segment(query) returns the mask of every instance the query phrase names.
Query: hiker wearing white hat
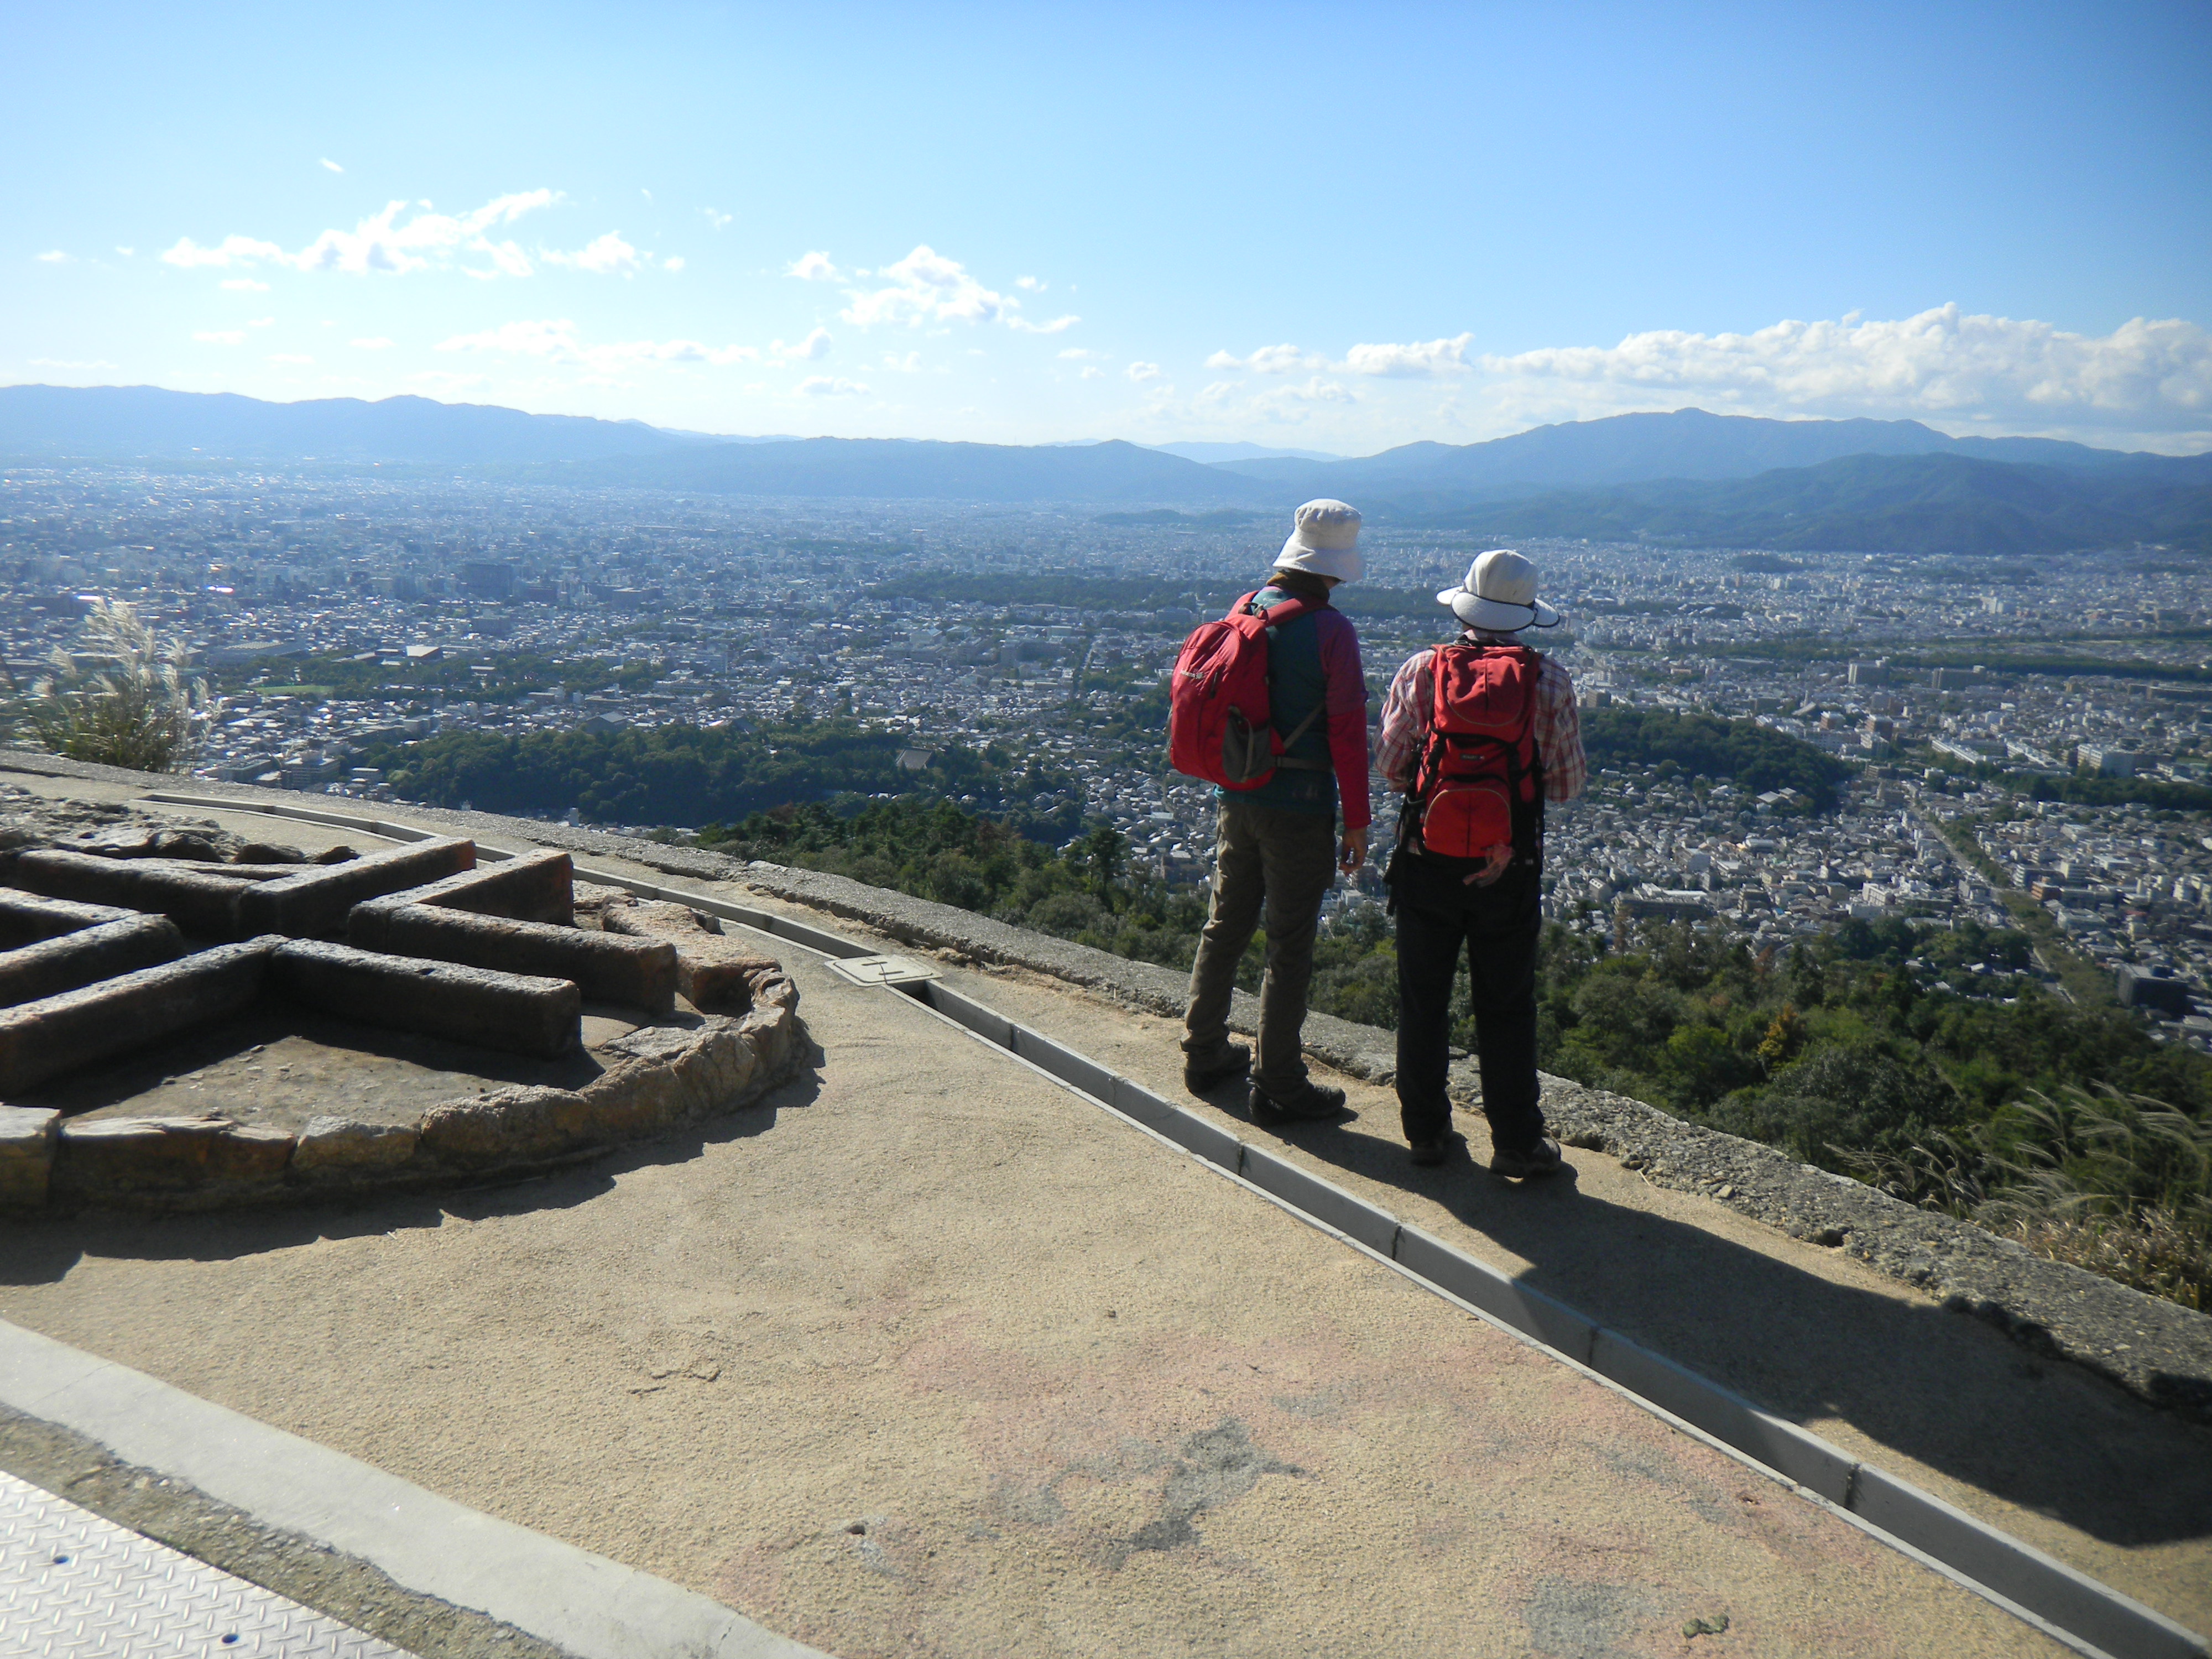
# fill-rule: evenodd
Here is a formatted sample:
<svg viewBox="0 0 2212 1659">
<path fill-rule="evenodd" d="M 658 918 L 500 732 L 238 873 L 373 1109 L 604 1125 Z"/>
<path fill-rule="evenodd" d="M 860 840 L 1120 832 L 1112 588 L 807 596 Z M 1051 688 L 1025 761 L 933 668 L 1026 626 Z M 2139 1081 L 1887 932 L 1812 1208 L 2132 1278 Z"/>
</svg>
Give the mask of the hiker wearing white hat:
<svg viewBox="0 0 2212 1659">
<path fill-rule="evenodd" d="M 1224 785 L 1218 792 L 1217 856 L 1211 908 L 1192 969 L 1184 1042 L 1186 1085 L 1200 1094 L 1251 1069 L 1249 1109 L 1257 1123 L 1333 1117 L 1343 1110 L 1344 1092 L 1312 1083 L 1303 1058 L 1301 1038 L 1321 902 L 1340 871 L 1349 876 L 1365 862 L 1370 811 L 1368 791 L 1367 693 L 1356 633 L 1349 618 L 1328 605 L 1331 590 L 1361 575 L 1360 514 L 1343 501 L 1323 498 L 1303 504 L 1265 586 L 1240 603 L 1231 620 L 1291 605 L 1292 619 L 1265 627 L 1267 723 L 1279 744 L 1272 775 L 1256 787 Z M 1264 918 L 1267 957 L 1261 990 L 1256 1053 L 1229 1040 L 1228 1021 L 1237 964 Z"/>
<path fill-rule="evenodd" d="M 1437 594 L 1462 626 L 1455 640 L 1414 653 L 1396 672 L 1383 710 L 1378 763 L 1386 786 L 1406 799 L 1386 879 L 1396 921 L 1400 1006 L 1395 1084 L 1413 1163 L 1443 1164 L 1455 1146 L 1447 1095 L 1449 1006 L 1462 952 L 1468 960 L 1485 1113 L 1490 1123 L 1493 1172 L 1519 1179 L 1551 1174 L 1561 1163 L 1558 1143 L 1546 1133 L 1537 1082 L 1534 975 L 1540 934 L 1543 805 L 1578 795 L 1587 778 L 1573 687 L 1565 668 L 1525 641 L 1528 632 L 1558 626 L 1559 614 L 1538 597 L 1538 568 L 1516 551 L 1497 549 L 1477 556 L 1462 583 Z"/>
</svg>

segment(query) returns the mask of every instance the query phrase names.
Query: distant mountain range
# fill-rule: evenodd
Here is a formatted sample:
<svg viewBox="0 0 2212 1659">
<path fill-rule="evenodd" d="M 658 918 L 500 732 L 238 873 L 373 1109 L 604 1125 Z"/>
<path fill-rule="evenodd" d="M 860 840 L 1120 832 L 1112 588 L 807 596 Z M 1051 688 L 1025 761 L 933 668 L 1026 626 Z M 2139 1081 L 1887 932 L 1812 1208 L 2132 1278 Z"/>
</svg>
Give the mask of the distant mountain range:
<svg viewBox="0 0 2212 1659">
<path fill-rule="evenodd" d="M 165 462 L 392 463 L 452 466 L 577 483 L 782 496 L 957 500 L 1277 513 L 1323 494 L 1353 501 L 1371 516 L 1503 537 L 1574 536 L 1809 550 L 2014 553 L 2154 544 L 2212 552 L 2212 454 L 2176 459 L 2034 438 L 1956 439 L 1911 421 L 1781 421 L 1680 410 L 1554 425 L 1470 446 L 1415 443 L 1354 460 L 1224 445 L 1139 446 L 1125 442 L 1030 447 L 883 440 L 736 438 L 408 397 L 280 403 L 146 387 L 76 387 L 0 386 L 0 458 Z"/>
<path fill-rule="evenodd" d="M 2187 551 L 2212 552 L 2212 482 L 2188 483 L 2130 467 L 2008 464 L 1963 453 L 1855 454 L 1807 467 L 1777 469 L 1743 480 L 1654 480 L 1603 489 L 1545 492 L 1428 514 L 1431 526 L 1464 529 L 1486 539 L 1569 537 L 1788 550 L 1880 551 L 1909 554 L 2025 554 L 2155 544 Z"/>
</svg>

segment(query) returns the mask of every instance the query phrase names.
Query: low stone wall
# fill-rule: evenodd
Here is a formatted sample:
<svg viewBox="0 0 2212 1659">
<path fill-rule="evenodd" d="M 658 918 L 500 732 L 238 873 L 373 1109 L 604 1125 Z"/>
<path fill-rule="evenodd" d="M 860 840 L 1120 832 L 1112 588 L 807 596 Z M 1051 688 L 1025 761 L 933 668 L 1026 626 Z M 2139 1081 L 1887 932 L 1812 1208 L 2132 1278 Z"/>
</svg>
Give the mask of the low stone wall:
<svg viewBox="0 0 2212 1659">
<path fill-rule="evenodd" d="M 739 1109 L 802 1073 L 811 1061 L 811 1042 L 793 1007 L 767 1002 L 739 1019 L 706 1015 L 696 1026 L 646 1026 L 597 1050 L 617 1063 L 581 1090 L 518 1086 L 431 1105 L 411 1123 L 369 1125 L 332 1115 L 313 1118 L 295 1133 L 242 1126 L 220 1116 L 68 1121 L 55 1110 L 0 1106 L 0 1212 L 90 1206 L 178 1211 L 299 1200 L 383 1188 L 432 1186 L 572 1163 Z"/>
</svg>

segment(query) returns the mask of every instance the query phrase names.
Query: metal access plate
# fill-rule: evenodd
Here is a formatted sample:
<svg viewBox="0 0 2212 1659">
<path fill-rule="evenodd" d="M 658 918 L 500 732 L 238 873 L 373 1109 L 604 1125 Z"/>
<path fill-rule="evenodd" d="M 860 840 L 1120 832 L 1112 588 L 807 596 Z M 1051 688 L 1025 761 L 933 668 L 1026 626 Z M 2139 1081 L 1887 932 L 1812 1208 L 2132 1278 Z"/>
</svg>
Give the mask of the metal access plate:
<svg viewBox="0 0 2212 1659">
<path fill-rule="evenodd" d="M 880 955 L 846 958 L 828 958 L 825 966 L 839 976 L 856 985 L 872 986 L 896 985 L 939 980 L 941 976 L 935 969 L 913 959 L 897 956 Z"/>
<path fill-rule="evenodd" d="M 409 1659 L 404 1651 L 120 1527 L 13 1476 L 0 1474 L 0 1654 L 49 1659 L 211 1659 L 213 1656 L 259 1656 L 261 1659 Z"/>
</svg>

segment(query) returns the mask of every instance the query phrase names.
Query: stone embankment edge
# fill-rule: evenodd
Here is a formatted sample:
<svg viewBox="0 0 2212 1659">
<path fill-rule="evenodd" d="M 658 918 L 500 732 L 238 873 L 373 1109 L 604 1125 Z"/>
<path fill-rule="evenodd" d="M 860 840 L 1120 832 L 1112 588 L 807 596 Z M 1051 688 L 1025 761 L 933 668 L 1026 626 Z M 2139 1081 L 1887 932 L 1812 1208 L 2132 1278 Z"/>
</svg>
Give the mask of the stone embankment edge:
<svg viewBox="0 0 2212 1659">
<path fill-rule="evenodd" d="M 0 1409 L 90 1440 L 126 1464 L 147 1469 L 249 1517 L 255 1529 L 303 1540 L 373 1568 L 405 1591 L 510 1626 L 574 1659 L 827 1659 L 817 1650 L 781 1637 L 711 1600 L 605 1558 L 460 1505 L 369 1465 L 27 1329 L 0 1321 Z"/>
<path fill-rule="evenodd" d="M 1655 1185 L 1694 1194 L 1802 1239 L 1834 1249 L 1932 1296 L 1949 1310 L 1980 1317 L 2039 1354 L 2076 1363 L 2148 1401 L 2212 1423 L 2212 1318 L 2064 1263 L 2051 1261 L 1970 1224 L 1911 1206 L 1850 1179 L 1796 1161 L 1774 1148 L 1684 1121 L 1643 1103 L 1548 1075 L 1542 1079 L 1545 1111 L 1563 1143 L 1612 1155 Z M 819 872 L 731 860 L 709 852 L 530 820 L 409 806 L 408 816 L 451 832 L 524 837 L 537 844 L 611 857 L 695 879 L 742 883 L 775 897 L 853 921 L 897 940 L 990 964 L 1034 970 L 1153 1013 L 1179 1018 L 1186 1003 L 1186 975 L 946 906 Z M 297 794 L 174 779 L 173 804 L 254 811 L 410 840 L 427 837 L 424 830 L 299 805 Z M 1393 1033 L 1316 1013 L 1305 1024 L 1304 1047 L 1315 1058 L 1361 1079 L 1386 1085 L 1395 1073 Z M 0 751 L 0 769 L 145 787 L 149 775 L 21 751 Z M 1480 1081 L 1470 1064 L 1453 1066 L 1449 1091 L 1462 1106 L 1479 1106 Z M 1231 1023 L 1248 1033 L 1256 1025 L 1257 1000 L 1236 993 Z"/>
<path fill-rule="evenodd" d="M 2208 1659 L 2205 1639 L 2152 1608 L 1825 1441 L 1375 1206 L 938 981 L 885 988 L 1119 1119 L 1529 1345 L 1674 1425 L 1752 1467 L 2091 1659 Z M 833 957 L 872 955 L 869 946 L 772 912 L 578 866 L 580 878 L 682 904 Z M 402 840 L 423 832 L 395 825 Z"/>
</svg>

